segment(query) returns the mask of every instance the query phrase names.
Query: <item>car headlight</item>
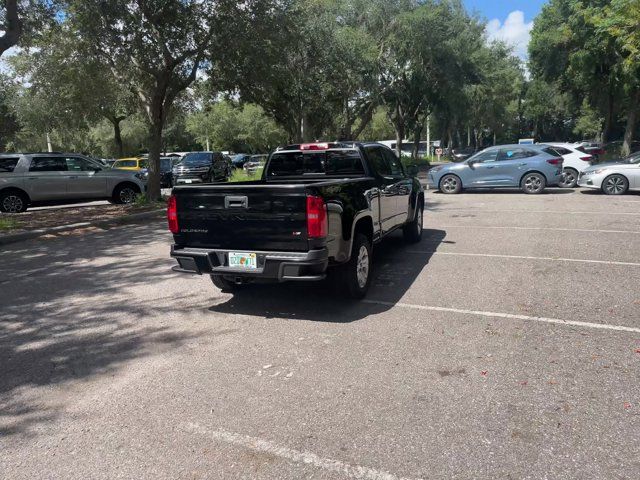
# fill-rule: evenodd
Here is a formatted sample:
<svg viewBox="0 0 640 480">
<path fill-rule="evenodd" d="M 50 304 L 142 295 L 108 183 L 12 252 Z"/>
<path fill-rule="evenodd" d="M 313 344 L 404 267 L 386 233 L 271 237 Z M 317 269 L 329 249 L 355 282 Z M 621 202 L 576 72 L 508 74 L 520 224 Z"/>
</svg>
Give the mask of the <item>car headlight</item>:
<svg viewBox="0 0 640 480">
<path fill-rule="evenodd" d="M 442 170 L 443 168 L 443 166 L 438 166 L 431 168 L 429 171 L 429 173 L 436 173 Z"/>
<path fill-rule="evenodd" d="M 148 177 L 148 172 L 136 172 L 134 176 L 140 180 L 142 181 L 146 181 Z"/>
</svg>

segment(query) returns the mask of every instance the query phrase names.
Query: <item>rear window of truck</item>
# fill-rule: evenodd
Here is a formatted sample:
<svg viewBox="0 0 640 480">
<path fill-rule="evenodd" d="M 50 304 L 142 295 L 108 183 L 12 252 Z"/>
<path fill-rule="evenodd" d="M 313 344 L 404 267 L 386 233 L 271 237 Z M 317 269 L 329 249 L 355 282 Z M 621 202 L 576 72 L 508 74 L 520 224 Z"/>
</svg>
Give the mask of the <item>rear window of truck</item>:
<svg viewBox="0 0 640 480">
<path fill-rule="evenodd" d="M 0 158 L 0 172 L 13 172 L 19 160 L 19 157 L 3 157 L 5 158 Z"/>
<path fill-rule="evenodd" d="M 267 177 L 276 177 L 310 175 L 324 175 L 339 176 L 344 175 L 348 176 L 364 174 L 364 168 L 359 152 L 351 150 L 347 151 L 334 151 L 318 152 L 316 151 L 307 153 L 299 152 L 285 152 L 273 154 L 268 164 Z"/>
</svg>

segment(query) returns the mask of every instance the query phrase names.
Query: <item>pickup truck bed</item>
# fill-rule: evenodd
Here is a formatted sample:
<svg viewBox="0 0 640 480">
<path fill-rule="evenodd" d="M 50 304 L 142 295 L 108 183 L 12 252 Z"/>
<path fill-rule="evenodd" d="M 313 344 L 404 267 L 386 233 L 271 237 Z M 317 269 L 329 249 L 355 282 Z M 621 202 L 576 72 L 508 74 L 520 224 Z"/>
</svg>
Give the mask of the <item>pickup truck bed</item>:
<svg viewBox="0 0 640 480">
<path fill-rule="evenodd" d="M 188 273 L 209 274 L 216 285 L 229 291 L 249 281 L 308 281 L 324 279 L 328 268 L 334 267 L 348 270 L 350 263 L 360 262 L 360 272 L 367 268 L 366 282 L 360 281 L 353 296 L 361 297 L 368 287 L 372 245 L 392 231 L 412 225 L 412 238 L 418 236 L 416 221 L 421 233 L 424 198 L 419 182 L 404 174 L 382 179 L 368 158 L 366 147 L 356 146 L 350 148 L 339 147 L 317 150 L 290 149 L 274 153 L 266 165 L 262 179 L 250 182 L 180 186 L 174 188 L 169 207 L 170 225 L 174 238 L 171 254 L 179 263 L 173 270 Z M 363 162 L 356 169 L 340 178 L 316 173 L 297 175 L 269 175 L 278 171 L 276 166 L 284 154 L 303 162 L 334 153 L 336 157 Z M 374 143 L 372 155 L 385 147 Z M 366 259 L 361 258 L 362 249 L 366 254 Z"/>
</svg>

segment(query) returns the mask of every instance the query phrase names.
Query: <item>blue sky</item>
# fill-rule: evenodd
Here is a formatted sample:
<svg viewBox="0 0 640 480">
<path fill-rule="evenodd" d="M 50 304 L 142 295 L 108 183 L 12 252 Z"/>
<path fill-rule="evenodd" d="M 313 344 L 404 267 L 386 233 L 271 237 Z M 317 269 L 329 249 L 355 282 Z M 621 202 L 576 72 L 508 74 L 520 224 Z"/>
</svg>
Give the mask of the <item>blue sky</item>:
<svg viewBox="0 0 640 480">
<path fill-rule="evenodd" d="M 546 0 L 497 0 L 463 0 L 470 11 L 477 11 L 489 20 L 496 18 L 503 20 L 507 18 L 510 13 L 517 10 L 523 12 L 526 20 L 530 21 L 534 19 L 541 9 Z"/>
<path fill-rule="evenodd" d="M 527 48 L 534 19 L 541 10 L 547 0 L 463 0 L 470 11 L 475 11 L 487 19 L 487 32 L 490 40 L 503 40 L 514 48 L 514 52 L 525 61 L 527 57 Z"/>
</svg>

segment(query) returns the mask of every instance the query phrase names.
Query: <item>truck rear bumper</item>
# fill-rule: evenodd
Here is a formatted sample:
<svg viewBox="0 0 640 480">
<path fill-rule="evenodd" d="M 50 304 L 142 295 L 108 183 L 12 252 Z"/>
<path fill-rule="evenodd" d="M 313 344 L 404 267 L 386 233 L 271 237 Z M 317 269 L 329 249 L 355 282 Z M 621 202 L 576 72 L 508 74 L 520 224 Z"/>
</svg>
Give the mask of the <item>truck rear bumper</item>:
<svg viewBox="0 0 640 480">
<path fill-rule="evenodd" d="M 172 269 L 177 272 L 196 274 L 210 274 L 221 275 L 233 280 L 262 280 L 283 282 L 284 281 L 315 281 L 324 279 L 328 263 L 328 252 L 326 248 L 304 252 L 255 252 L 257 257 L 257 269 L 241 269 L 229 267 L 228 258 L 230 250 L 190 248 L 173 245 L 171 249 L 171 256 L 177 260 L 179 265 Z"/>
</svg>

